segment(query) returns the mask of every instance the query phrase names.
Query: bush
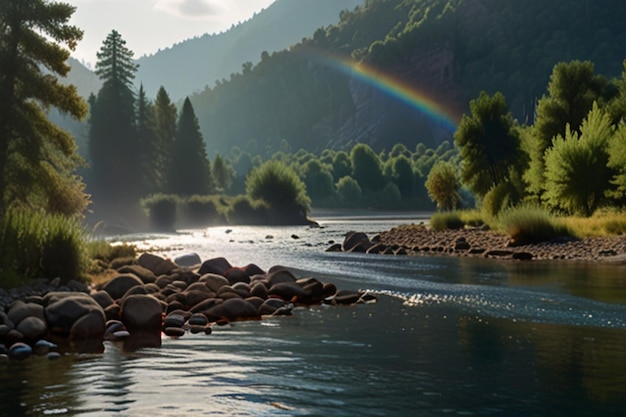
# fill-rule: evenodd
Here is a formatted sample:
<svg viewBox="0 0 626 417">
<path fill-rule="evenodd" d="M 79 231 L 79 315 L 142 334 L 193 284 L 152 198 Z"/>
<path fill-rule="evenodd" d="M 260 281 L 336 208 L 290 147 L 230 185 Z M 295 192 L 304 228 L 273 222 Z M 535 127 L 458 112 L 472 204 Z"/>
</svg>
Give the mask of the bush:
<svg viewBox="0 0 626 417">
<path fill-rule="evenodd" d="M 156 194 L 142 200 L 141 204 L 148 216 L 151 226 L 160 231 L 173 231 L 176 220 L 177 207 L 180 201 L 178 197 L 174 195 Z"/>
<path fill-rule="evenodd" d="M 432 168 L 426 180 L 425 184 L 429 197 L 436 203 L 438 208 L 442 210 L 453 210 L 459 207 L 461 203 L 461 197 L 459 192 L 460 186 L 457 169 L 452 163 L 445 161 L 439 161 Z"/>
<path fill-rule="evenodd" d="M 295 171 L 282 162 L 273 160 L 264 163 L 257 168 L 253 169 L 246 180 L 246 191 L 249 197 L 253 200 L 262 200 L 268 203 L 270 207 L 273 211 L 284 213 L 284 212 L 303 211 L 305 216 L 309 209 L 310 205 L 310 200 L 306 192 L 306 187 Z"/>
<path fill-rule="evenodd" d="M 544 208 L 533 206 L 519 206 L 504 210 L 499 217 L 499 221 L 504 230 L 511 238 L 514 245 L 521 245 L 546 241 L 550 240 L 557 237 L 572 236 L 567 227 L 559 223 Z"/>
<path fill-rule="evenodd" d="M 465 224 L 458 212 L 440 212 L 433 214 L 430 219 L 430 226 L 433 230 L 437 231 L 450 230 L 456 230 L 464 228 Z"/>
<path fill-rule="evenodd" d="M 29 279 L 38 278 L 54 278 L 59 277 L 64 281 L 81 278 L 88 263 L 83 229 L 76 218 L 55 214 L 49 214 L 21 209 L 10 209 L 0 223 L 0 246 L 2 250 L 0 254 L 0 286 L 7 286 L 19 285 Z"/>
<path fill-rule="evenodd" d="M 246 196 L 238 196 L 233 200 L 230 208 L 227 213 L 228 224 L 232 224 L 247 225 L 252 224 L 257 225 L 269 223 L 268 216 L 269 206 L 264 201 L 252 201 Z"/>
<path fill-rule="evenodd" d="M 344 176 L 338 181 L 336 185 L 338 194 L 342 203 L 348 206 L 354 206 L 359 204 L 361 200 L 362 196 L 362 190 L 357 181 L 349 176 Z"/>
<path fill-rule="evenodd" d="M 206 226 L 220 224 L 224 224 L 224 217 L 218 208 L 218 204 L 215 200 L 215 197 L 194 195 L 186 199 L 182 202 L 181 213 L 181 220 L 184 225 L 189 226 Z"/>
</svg>

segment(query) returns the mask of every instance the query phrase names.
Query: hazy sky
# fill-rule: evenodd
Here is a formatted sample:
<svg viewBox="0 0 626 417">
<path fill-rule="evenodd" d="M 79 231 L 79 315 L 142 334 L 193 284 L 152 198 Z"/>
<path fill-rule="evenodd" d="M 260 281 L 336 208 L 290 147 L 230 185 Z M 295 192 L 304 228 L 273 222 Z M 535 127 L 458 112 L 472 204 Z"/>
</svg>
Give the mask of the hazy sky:
<svg viewBox="0 0 626 417">
<path fill-rule="evenodd" d="M 164 49 L 183 40 L 207 33 L 225 32 L 233 24 L 247 20 L 255 13 L 271 4 L 275 0 L 63 0 L 78 7 L 72 18 L 72 23 L 84 30 L 84 36 L 73 55 L 77 59 L 85 61 L 93 65 L 96 59 L 96 53 L 100 48 L 104 39 L 115 28 L 127 42 L 126 46 L 134 52 L 136 58 Z"/>
</svg>

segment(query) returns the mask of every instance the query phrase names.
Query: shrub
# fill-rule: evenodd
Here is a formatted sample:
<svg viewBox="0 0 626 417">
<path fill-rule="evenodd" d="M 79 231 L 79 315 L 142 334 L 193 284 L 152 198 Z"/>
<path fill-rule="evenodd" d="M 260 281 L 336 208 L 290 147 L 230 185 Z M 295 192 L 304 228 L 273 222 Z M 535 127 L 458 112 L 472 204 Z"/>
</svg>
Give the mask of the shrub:
<svg viewBox="0 0 626 417">
<path fill-rule="evenodd" d="M 557 237 L 572 236 L 567 227 L 559 223 L 544 208 L 533 206 L 519 206 L 504 210 L 499 217 L 499 221 L 504 230 L 511 238 L 514 245 L 521 245 L 546 241 L 550 240 Z"/>
<path fill-rule="evenodd" d="M 465 224 L 458 212 L 440 212 L 433 214 L 430 219 L 430 227 L 434 230 L 438 231 L 447 230 L 455 230 L 464 228 Z"/>
<path fill-rule="evenodd" d="M 112 244 L 109 242 L 102 240 L 93 240 L 86 243 L 86 248 L 88 256 L 91 259 L 100 260 L 108 263 L 115 259 L 122 258 L 136 257 L 137 253 L 137 249 L 136 246 L 124 243 L 122 244 Z"/>
<path fill-rule="evenodd" d="M 174 226 L 176 221 L 176 217 L 177 207 L 180 201 L 178 197 L 174 195 L 156 194 L 142 200 L 141 204 L 148 216 L 151 225 L 156 229 L 162 231 L 169 231 L 174 230 Z"/>
<path fill-rule="evenodd" d="M 218 208 L 218 204 L 215 200 L 215 197 L 194 195 L 184 200 L 182 203 L 181 215 L 183 224 L 190 226 L 204 226 L 220 224 L 224 223 L 224 217 Z"/>
<path fill-rule="evenodd" d="M 459 207 L 461 203 L 461 197 L 459 192 L 460 186 L 457 169 L 452 163 L 445 161 L 439 161 L 434 165 L 429 174 L 425 183 L 425 186 L 428 192 L 429 197 L 436 203 L 438 208 L 442 210 L 453 210 Z"/>
<path fill-rule="evenodd" d="M 238 224 L 242 225 L 247 224 L 268 224 L 268 216 L 269 206 L 265 202 L 257 200 L 258 201 L 252 201 L 246 196 L 238 196 L 233 200 L 230 208 L 227 213 L 228 224 Z"/>
<path fill-rule="evenodd" d="M 42 212 L 19 209 L 10 209 L 0 223 L 0 246 L 2 250 L 0 254 L 0 285 L 5 286 L 19 285 L 29 279 L 38 278 L 54 278 L 59 277 L 64 281 L 81 278 L 88 264 L 83 230 L 77 218 L 56 214 L 47 214 Z"/>
<path fill-rule="evenodd" d="M 309 209 L 310 200 L 306 192 L 305 185 L 294 170 L 282 162 L 273 160 L 264 163 L 257 168 L 253 169 L 246 180 L 246 191 L 248 196 L 253 200 L 262 200 L 268 203 L 272 210 L 281 212 L 298 211 L 304 211 L 305 216 Z"/>
<path fill-rule="evenodd" d="M 349 176 L 344 176 L 338 181 L 336 185 L 338 194 L 343 204 L 350 206 L 359 204 L 362 197 L 362 190 L 357 181 Z"/>
</svg>

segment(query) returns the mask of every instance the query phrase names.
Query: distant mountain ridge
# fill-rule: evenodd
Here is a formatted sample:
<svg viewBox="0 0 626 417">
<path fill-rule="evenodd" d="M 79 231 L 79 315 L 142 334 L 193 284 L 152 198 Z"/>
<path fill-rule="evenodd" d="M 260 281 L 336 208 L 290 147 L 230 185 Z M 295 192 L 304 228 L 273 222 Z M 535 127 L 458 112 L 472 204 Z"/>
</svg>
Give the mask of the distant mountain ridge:
<svg viewBox="0 0 626 417">
<path fill-rule="evenodd" d="M 338 22 L 341 10 L 351 10 L 365 0 L 277 0 L 247 21 L 220 34 L 206 35 L 187 40 L 149 56 L 145 56 L 138 59 L 139 68 L 135 80 L 137 84 L 142 83 L 149 97 L 153 97 L 161 85 L 165 87 L 173 100 L 178 100 L 207 86 L 212 86 L 215 81 L 227 78 L 233 73 L 241 71 L 243 62 L 258 63 L 264 50 L 270 53 L 286 49 L 300 41 L 304 37 L 309 37 L 316 29 Z"/>
</svg>

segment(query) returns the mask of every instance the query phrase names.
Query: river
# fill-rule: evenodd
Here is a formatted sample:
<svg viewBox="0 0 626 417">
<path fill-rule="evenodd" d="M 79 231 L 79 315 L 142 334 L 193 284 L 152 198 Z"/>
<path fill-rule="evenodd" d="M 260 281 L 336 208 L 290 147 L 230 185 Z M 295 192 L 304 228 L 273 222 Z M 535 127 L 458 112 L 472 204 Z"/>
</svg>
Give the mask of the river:
<svg viewBox="0 0 626 417">
<path fill-rule="evenodd" d="M 168 256 L 196 251 L 204 259 L 224 255 L 234 266 L 255 263 L 265 269 L 278 264 L 294 268 L 300 276 L 313 275 L 336 283 L 340 289 L 365 289 L 378 294 L 378 303 L 348 307 L 322 306 L 295 309 L 293 316 L 238 323 L 215 328 L 212 335 L 187 335 L 180 339 L 163 338 L 162 346 L 125 353 L 119 344 L 105 342 L 103 354 L 68 352 L 55 362 L 37 356 L 23 362 L 0 363 L 0 416 L 193 416 L 197 415 L 268 416 L 624 416 L 626 411 L 626 276 L 622 267 L 587 263 L 512 262 L 469 258 L 425 257 L 401 257 L 323 252 L 332 241 L 340 242 L 347 230 L 361 230 L 371 235 L 398 224 L 421 221 L 414 216 L 386 217 L 320 217 L 323 228 L 291 227 L 215 227 L 202 230 L 187 230 L 171 235 L 137 235 L 124 238 L 140 246 Z"/>
</svg>

